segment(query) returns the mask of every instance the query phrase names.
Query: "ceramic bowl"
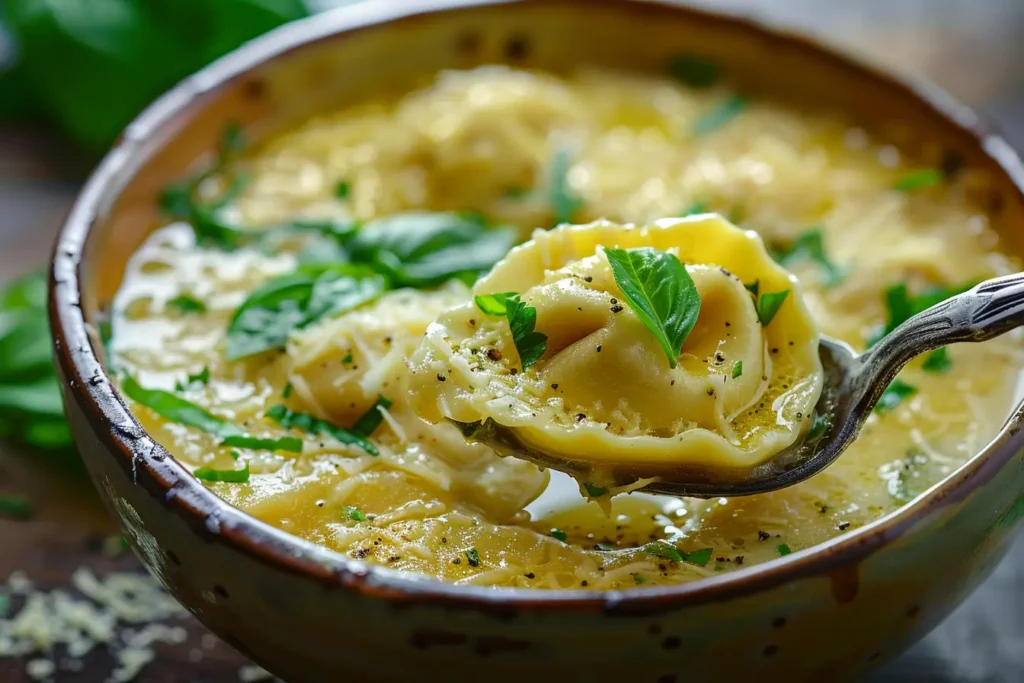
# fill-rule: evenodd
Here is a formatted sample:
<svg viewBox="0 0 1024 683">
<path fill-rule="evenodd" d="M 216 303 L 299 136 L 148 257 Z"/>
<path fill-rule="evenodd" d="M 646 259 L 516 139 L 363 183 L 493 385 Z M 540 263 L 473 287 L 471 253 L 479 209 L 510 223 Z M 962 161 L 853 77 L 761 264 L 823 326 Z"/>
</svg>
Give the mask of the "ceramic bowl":
<svg viewBox="0 0 1024 683">
<path fill-rule="evenodd" d="M 111 300 L 129 256 L 156 224 L 157 192 L 213 148 L 225 122 L 241 122 L 253 138 L 271 134 L 331 105 L 421 74 L 494 62 L 559 70 L 582 62 L 655 72 L 680 50 L 704 54 L 723 63 L 743 88 L 804 104 L 844 109 L 857 122 L 928 162 L 961 164 L 1010 248 L 1021 254 L 1024 201 L 1021 162 L 1002 140 L 980 131 L 974 115 L 931 88 L 916 87 L 809 42 L 753 23 L 652 1 L 623 0 L 379 1 L 357 5 L 282 28 L 228 56 L 179 85 L 134 121 L 89 180 L 58 239 L 53 262 L 50 313 L 70 423 L 93 480 L 134 548 L 155 576 L 217 634 L 286 681 L 626 681 L 645 683 L 702 680 L 835 681 L 852 678 L 900 652 L 934 626 L 982 580 L 1005 552 L 1024 505 L 1024 439 L 1019 408 L 995 440 L 951 476 L 896 513 L 821 545 L 767 563 L 677 587 L 601 592 L 502 590 L 444 584 L 371 567 L 290 536 L 220 501 L 143 431 L 108 378 L 93 329 L 99 309 Z"/>
</svg>

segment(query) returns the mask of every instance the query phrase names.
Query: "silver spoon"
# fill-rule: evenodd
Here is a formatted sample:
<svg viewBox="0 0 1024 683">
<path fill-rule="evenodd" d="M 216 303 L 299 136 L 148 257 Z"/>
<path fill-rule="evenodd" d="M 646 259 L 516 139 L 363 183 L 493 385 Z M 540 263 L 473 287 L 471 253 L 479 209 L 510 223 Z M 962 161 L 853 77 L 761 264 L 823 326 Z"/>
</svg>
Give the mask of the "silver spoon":
<svg viewBox="0 0 1024 683">
<path fill-rule="evenodd" d="M 865 353 L 857 354 L 847 343 L 822 336 L 818 347 L 825 378 L 823 390 L 815 409 L 817 426 L 805 439 L 778 453 L 768 462 L 747 470 L 719 470 L 680 468 L 659 474 L 659 480 L 642 488 L 648 492 L 699 498 L 747 496 L 789 487 L 816 474 L 834 462 L 853 441 L 891 381 L 903 366 L 919 355 L 952 343 L 988 341 L 1024 324 L 1024 272 L 989 280 L 912 316 Z M 501 454 L 510 455 L 584 479 L 590 469 L 585 459 L 573 460 L 533 449 L 517 439 L 514 431 L 487 420 L 482 424 L 459 424 L 467 438 L 488 444 Z M 616 466 L 613 478 L 625 485 L 653 474 L 628 466 Z"/>
</svg>

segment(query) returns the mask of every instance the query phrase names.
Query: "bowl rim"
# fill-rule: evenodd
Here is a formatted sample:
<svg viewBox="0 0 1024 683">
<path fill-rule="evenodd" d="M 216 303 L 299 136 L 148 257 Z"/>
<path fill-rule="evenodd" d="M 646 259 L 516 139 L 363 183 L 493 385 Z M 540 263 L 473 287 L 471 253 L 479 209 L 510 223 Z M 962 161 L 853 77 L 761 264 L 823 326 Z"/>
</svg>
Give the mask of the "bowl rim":
<svg viewBox="0 0 1024 683">
<path fill-rule="evenodd" d="M 951 502 L 960 501 L 998 472 L 1021 444 L 1017 436 L 1024 418 L 1024 400 L 1014 406 L 1004 426 L 988 444 L 940 482 L 904 506 L 860 528 L 786 556 L 738 570 L 674 586 L 602 590 L 506 588 L 453 584 L 362 562 L 291 535 L 231 506 L 201 483 L 141 428 L 93 350 L 93 337 L 82 306 L 82 267 L 93 224 L 121 193 L 135 169 L 158 148 L 149 144 L 168 123 L 203 95 L 272 60 L 315 43 L 376 26 L 426 15 L 502 6 L 513 12 L 515 5 L 579 5 L 589 0 L 406 0 L 401 3 L 357 3 L 288 24 L 250 42 L 178 84 L 143 111 L 128 127 L 89 177 L 58 236 L 51 261 L 48 309 L 66 402 L 75 404 L 92 424 L 104 452 L 115 455 L 124 471 L 195 531 L 285 573 L 312 579 L 327 587 L 350 589 L 367 596 L 403 603 L 433 603 L 487 612 L 560 611 L 643 614 L 746 596 L 802 578 L 825 575 L 862 560 L 900 537 L 906 530 Z M 935 116 L 965 133 L 1024 197 L 1024 166 L 1016 152 L 999 136 L 990 132 L 975 113 L 932 84 L 896 75 L 801 33 L 758 19 L 673 3 L 669 0 L 600 0 L 604 5 L 672 13 L 700 22 L 723 24 L 806 51 L 816 59 L 830 60 L 921 103 Z"/>
</svg>

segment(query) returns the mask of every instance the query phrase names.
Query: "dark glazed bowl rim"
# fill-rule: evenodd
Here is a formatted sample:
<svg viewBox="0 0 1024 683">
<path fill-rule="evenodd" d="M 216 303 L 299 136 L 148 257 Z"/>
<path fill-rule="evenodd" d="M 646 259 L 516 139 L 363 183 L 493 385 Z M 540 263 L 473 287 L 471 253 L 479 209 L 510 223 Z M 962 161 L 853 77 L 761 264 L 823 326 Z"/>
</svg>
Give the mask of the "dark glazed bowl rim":
<svg viewBox="0 0 1024 683">
<path fill-rule="evenodd" d="M 66 401 L 75 403 L 98 432 L 102 446 L 135 481 L 208 542 L 222 543 L 278 570 L 315 580 L 326 588 L 341 588 L 397 603 L 430 603 L 500 614 L 528 611 L 572 611 L 644 614 L 749 595 L 803 577 L 820 576 L 859 562 L 944 505 L 961 499 L 993 477 L 1010 458 L 1020 440 L 1021 404 L 995 438 L 960 468 L 909 504 L 861 528 L 790 555 L 744 569 L 677 586 L 607 591 L 508 589 L 455 585 L 365 564 L 293 536 L 236 509 L 207 489 L 143 430 L 118 393 L 94 351 L 82 305 L 82 262 L 92 224 L 113 204 L 137 166 L 153 152 L 146 144 L 191 101 L 269 60 L 336 35 L 427 14 L 498 5 L 531 4 L 583 4 L 581 0 L 407 0 L 402 3 L 362 3 L 290 24 L 254 41 L 179 84 L 143 112 L 129 127 L 96 169 L 76 201 L 56 243 L 51 270 L 49 311 L 57 361 L 64 377 Z M 934 114 L 967 134 L 1024 196 L 1024 169 L 1018 156 L 1002 138 L 985 131 L 974 113 L 934 86 L 906 81 L 802 37 L 749 19 L 671 4 L 665 0 L 602 0 L 605 4 L 689 15 L 695 22 L 727 24 L 754 35 L 806 51 L 815 59 L 835 62 L 920 101 Z"/>
</svg>

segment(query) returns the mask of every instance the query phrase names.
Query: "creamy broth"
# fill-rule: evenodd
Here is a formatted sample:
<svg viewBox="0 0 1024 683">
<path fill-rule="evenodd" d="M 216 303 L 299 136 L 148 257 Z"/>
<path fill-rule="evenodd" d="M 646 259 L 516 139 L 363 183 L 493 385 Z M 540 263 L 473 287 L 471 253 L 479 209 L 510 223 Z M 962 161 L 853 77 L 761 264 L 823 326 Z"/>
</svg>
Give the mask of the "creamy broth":
<svg viewBox="0 0 1024 683">
<path fill-rule="evenodd" d="M 326 314 L 292 333 L 285 347 L 227 361 L 226 329 L 252 290 L 292 271 L 323 243 L 297 235 L 229 251 L 200 243 L 189 224 L 173 223 L 157 229 L 130 261 L 112 311 L 112 355 L 117 368 L 146 389 L 162 389 L 197 405 L 249 437 L 302 439 L 299 448 L 219 447 L 226 433 L 166 420 L 143 401 L 130 401 L 145 428 L 187 467 L 218 471 L 249 469 L 248 481 L 208 483 L 220 497 L 276 527 L 359 560 L 454 582 L 517 587 L 606 589 L 685 582 L 765 561 L 827 540 L 895 510 L 955 469 L 996 434 L 1012 401 L 1023 351 L 1015 335 L 916 361 L 900 374 L 902 394 L 892 393 L 887 410 L 873 414 L 859 438 L 836 464 L 803 484 L 775 493 L 740 499 L 688 500 L 633 493 L 613 497 L 610 512 L 581 495 L 571 478 L 466 443 L 452 425 L 428 425 L 410 408 L 408 361 L 439 314 L 470 300 L 470 288 L 458 279 L 424 288 L 395 289 L 339 315 Z M 356 104 L 317 118 L 246 153 L 232 165 L 252 178 L 219 212 L 224 219 L 257 231 L 297 220 L 367 221 L 413 211 L 473 211 L 491 223 L 515 226 L 519 241 L 562 220 L 649 224 L 660 218 L 710 210 L 759 233 L 799 278 L 806 304 L 822 332 L 862 348 L 890 317 L 892 286 L 906 284 L 911 296 L 1016 270 L 1017 262 L 1002 253 L 984 211 L 971 201 L 970 177 L 939 178 L 838 116 L 798 111 L 771 102 L 741 99 L 723 86 L 695 89 L 669 79 L 591 70 L 564 77 L 494 67 L 443 74 L 404 95 Z M 347 428 L 368 413 L 382 420 L 366 442 L 342 443 L 330 429 L 297 414 Z M 199 193 L 216 196 L 227 188 L 229 172 L 205 179 Z"/>
</svg>

